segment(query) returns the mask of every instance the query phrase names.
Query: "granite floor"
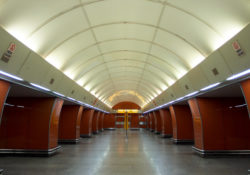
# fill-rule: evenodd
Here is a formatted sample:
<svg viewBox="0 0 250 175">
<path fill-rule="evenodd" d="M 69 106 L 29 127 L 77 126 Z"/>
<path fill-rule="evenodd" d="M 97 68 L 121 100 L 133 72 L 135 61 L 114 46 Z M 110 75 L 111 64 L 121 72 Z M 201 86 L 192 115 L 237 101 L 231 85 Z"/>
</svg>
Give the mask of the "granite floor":
<svg viewBox="0 0 250 175">
<path fill-rule="evenodd" d="M 115 131 L 106 131 L 94 136 L 90 139 L 82 139 L 78 145 L 64 145 L 57 155 L 50 157 L 0 157 L 0 168 L 4 168 L 4 175 L 51 175 L 55 174 L 60 175 L 138 175 L 216 175 L 247 175 L 250 168 L 250 158 L 202 158 L 193 153 L 190 145 L 173 145 L 170 139 L 163 139 L 156 135 L 145 130 L 137 131 L 129 131 L 127 140 L 123 130 L 117 130 Z"/>
</svg>

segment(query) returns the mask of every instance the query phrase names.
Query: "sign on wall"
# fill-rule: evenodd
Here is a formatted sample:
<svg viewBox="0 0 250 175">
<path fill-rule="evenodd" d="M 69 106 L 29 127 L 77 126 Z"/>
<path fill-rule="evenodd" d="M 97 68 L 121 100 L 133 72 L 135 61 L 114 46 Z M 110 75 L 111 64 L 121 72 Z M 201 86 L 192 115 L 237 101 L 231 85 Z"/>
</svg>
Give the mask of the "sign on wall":
<svg viewBox="0 0 250 175">
<path fill-rule="evenodd" d="M 15 43 L 11 43 L 9 46 L 9 48 L 7 50 L 3 55 L 1 59 L 3 61 L 7 63 L 8 63 L 13 54 L 16 49 L 16 44 Z"/>
<path fill-rule="evenodd" d="M 244 53 L 244 52 L 241 48 L 238 42 L 239 41 L 234 41 L 232 45 L 233 47 L 233 48 L 238 55 L 239 56 L 243 55 Z"/>
</svg>

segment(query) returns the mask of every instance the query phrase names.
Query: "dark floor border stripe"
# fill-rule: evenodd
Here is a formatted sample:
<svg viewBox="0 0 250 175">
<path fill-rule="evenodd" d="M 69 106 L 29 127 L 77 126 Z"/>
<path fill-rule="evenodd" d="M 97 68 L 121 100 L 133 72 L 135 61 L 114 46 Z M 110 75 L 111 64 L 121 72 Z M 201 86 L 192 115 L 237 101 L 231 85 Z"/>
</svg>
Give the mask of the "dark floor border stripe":
<svg viewBox="0 0 250 175">
<path fill-rule="evenodd" d="M 34 150 L 18 149 L 0 149 L 0 156 L 3 155 L 3 156 L 7 155 L 16 156 L 20 155 L 23 156 L 51 156 L 56 154 L 59 149 L 60 151 L 61 147 L 62 146 L 58 146 L 52 149 L 44 150 Z"/>
<path fill-rule="evenodd" d="M 250 150 L 203 150 L 199 149 L 194 146 L 192 148 L 195 153 L 202 157 L 224 157 L 233 156 L 246 157 L 250 157 Z"/>
</svg>

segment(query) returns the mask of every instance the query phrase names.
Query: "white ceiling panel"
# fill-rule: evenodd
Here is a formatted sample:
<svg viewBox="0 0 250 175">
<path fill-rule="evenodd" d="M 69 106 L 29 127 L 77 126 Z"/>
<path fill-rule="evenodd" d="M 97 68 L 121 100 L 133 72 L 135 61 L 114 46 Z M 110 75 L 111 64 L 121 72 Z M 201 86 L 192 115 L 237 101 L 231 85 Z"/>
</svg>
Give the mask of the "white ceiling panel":
<svg viewBox="0 0 250 175">
<path fill-rule="evenodd" d="M 118 23 L 116 24 L 104 25 L 99 27 L 95 27 L 94 30 L 95 33 L 99 41 L 103 41 L 115 39 L 125 39 L 123 38 L 132 39 L 139 39 L 143 40 L 152 41 L 153 37 L 153 33 L 155 29 L 153 27 L 140 25 L 139 24 L 127 23 L 126 24 L 122 23 Z"/>
<path fill-rule="evenodd" d="M 23 1 L 17 0 L 0 0 L 0 18 L 1 24 L 6 30 L 17 38 L 17 39 L 24 40 L 31 34 L 47 23 L 51 21 L 53 16 L 57 16 L 63 12 L 68 11 L 66 10 L 71 9 L 78 4 L 78 0 L 52 0 L 54 1 L 48 0 L 37 1 L 31 0 L 21 0 Z"/>
<path fill-rule="evenodd" d="M 213 43 L 219 43 L 219 46 L 223 41 L 223 40 L 220 35 L 217 34 L 214 30 L 210 28 L 205 24 L 192 16 L 177 9 L 170 7 L 166 7 L 166 8 L 163 15 L 160 26 L 174 33 L 176 33 L 192 43 L 197 47 L 204 51 L 205 54 L 208 55 L 214 50 L 218 48 L 219 47 Z M 175 18 L 172 17 L 174 16 Z"/>
<path fill-rule="evenodd" d="M 137 22 L 155 25 L 156 24 L 159 17 L 162 6 L 160 4 L 151 2 L 150 1 L 140 0 L 106 0 L 108 1 L 103 1 L 98 3 L 94 3 L 89 5 L 85 7 L 86 11 L 87 12 L 92 25 L 96 25 L 101 24 L 117 22 L 127 22 L 125 21 Z M 149 13 L 144 13 L 146 12 L 151 12 Z"/>
<path fill-rule="evenodd" d="M 43 56 L 47 56 L 47 53 L 58 44 L 62 42 L 73 34 L 78 32 L 89 27 L 86 19 L 84 15 L 81 10 L 81 9 L 77 8 L 77 9 L 71 11 L 56 18 L 40 28 L 41 29 L 33 33 L 28 37 L 26 42 L 32 50 L 33 50 L 39 53 Z M 66 26 L 71 26 L 69 27 L 64 27 Z"/>
<path fill-rule="evenodd" d="M 142 42 L 135 40 L 114 40 L 112 41 L 111 41 L 99 44 L 99 45 L 101 48 L 102 52 L 106 53 L 109 52 L 117 51 L 122 50 L 126 50 L 138 52 L 147 53 L 150 47 L 150 43 Z"/>
<path fill-rule="evenodd" d="M 83 51 L 87 51 L 88 48 L 95 44 L 95 41 L 90 31 L 86 31 L 74 37 L 69 40 L 65 41 L 62 43 L 61 43 L 49 52 L 49 54 L 46 58 L 47 62 L 51 62 L 58 66 L 56 67 L 59 69 L 65 69 L 70 62 L 71 58 L 75 57 L 77 55 Z"/>
</svg>

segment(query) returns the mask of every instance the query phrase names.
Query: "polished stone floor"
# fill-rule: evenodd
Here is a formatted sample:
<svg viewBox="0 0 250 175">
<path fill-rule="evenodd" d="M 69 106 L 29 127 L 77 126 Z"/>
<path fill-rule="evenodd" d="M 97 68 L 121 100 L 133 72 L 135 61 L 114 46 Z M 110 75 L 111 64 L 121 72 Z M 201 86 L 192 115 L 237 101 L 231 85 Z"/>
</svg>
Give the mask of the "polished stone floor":
<svg viewBox="0 0 250 175">
<path fill-rule="evenodd" d="M 128 135 L 128 139 L 127 141 L 123 130 L 117 130 L 115 131 L 106 131 L 97 135 L 90 139 L 82 139 L 80 143 L 76 145 L 64 145 L 60 152 L 56 155 L 52 157 L 0 157 L 0 168 L 4 168 L 4 175 L 70 175 L 95 175 L 93 174 L 103 175 L 185 175 L 247 175 L 250 168 L 250 158 L 202 158 L 193 153 L 190 145 L 173 145 L 170 139 L 163 139 L 156 135 L 144 130 L 138 131 L 129 131 Z"/>
</svg>

